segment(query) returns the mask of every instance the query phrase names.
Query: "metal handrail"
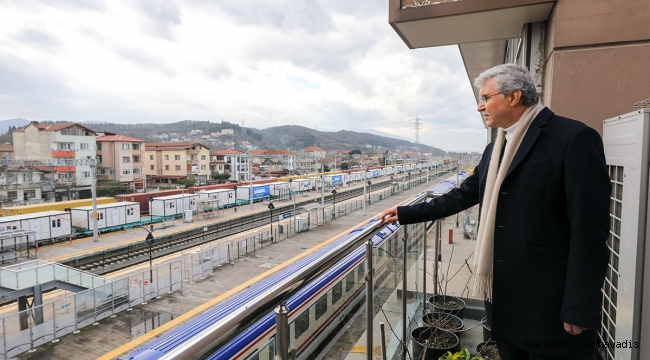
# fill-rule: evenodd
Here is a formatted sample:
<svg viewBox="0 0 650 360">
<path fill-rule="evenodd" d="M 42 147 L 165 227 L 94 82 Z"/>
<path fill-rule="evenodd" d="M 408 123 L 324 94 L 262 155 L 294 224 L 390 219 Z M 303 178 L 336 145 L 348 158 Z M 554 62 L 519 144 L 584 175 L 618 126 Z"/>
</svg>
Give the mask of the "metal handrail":
<svg viewBox="0 0 650 360">
<path fill-rule="evenodd" d="M 335 264 L 377 234 L 382 229 L 372 226 L 368 227 L 354 235 L 350 239 L 324 254 L 311 264 L 292 274 L 278 284 L 255 297 L 224 318 L 205 329 L 195 336 L 178 347 L 161 357 L 160 360 L 177 359 L 203 359 L 216 349 L 224 345 L 234 336 L 262 316 L 272 311 L 278 306 L 284 303 L 288 298 L 302 290 L 315 277 Z M 404 205 L 414 204 L 426 198 L 426 193 L 422 193 L 408 201 Z"/>
</svg>

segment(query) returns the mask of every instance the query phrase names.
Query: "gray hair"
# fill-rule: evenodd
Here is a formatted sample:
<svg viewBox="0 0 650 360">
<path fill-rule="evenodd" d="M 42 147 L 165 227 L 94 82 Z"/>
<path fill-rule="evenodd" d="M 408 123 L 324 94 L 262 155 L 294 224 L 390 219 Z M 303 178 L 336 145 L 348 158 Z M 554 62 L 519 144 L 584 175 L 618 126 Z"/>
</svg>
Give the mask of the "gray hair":
<svg viewBox="0 0 650 360">
<path fill-rule="evenodd" d="M 475 86 L 480 89 L 488 79 L 495 79 L 496 90 L 505 95 L 508 95 L 517 90 L 520 90 L 522 94 L 521 98 L 523 106 L 531 106 L 537 104 L 539 98 L 534 81 L 528 69 L 524 66 L 509 63 L 495 66 L 482 72 L 474 81 Z"/>
</svg>

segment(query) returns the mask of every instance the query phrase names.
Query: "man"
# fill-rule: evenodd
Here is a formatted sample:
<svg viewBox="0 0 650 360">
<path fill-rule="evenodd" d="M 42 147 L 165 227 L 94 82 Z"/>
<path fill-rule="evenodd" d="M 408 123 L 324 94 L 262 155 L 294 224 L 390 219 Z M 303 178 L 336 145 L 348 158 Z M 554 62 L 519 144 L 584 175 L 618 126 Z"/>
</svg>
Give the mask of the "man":
<svg viewBox="0 0 650 360">
<path fill-rule="evenodd" d="M 485 70 L 475 81 L 479 94 L 478 110 L 483 116 L 488 127 L 499 128 L 497 139 L 486 147 L 481 160 L 471 176 L 456 189 L 429 202 L 385 210 L 380 216 L 381 222 L 407 224 L 433 220 L 451 215 L 479 203 L 480 223 L 474 259 L 473 282 L 475 295 L 484 297 L 492 303 L 492 334 L 503 359 L 580 359 L 592 356 L 600 316 L 601 292 L 609 254 L 606 244 L 609 232 L 609 207 L 610 185 L 601 138 L 597 132 L 580 122 L 558 116 L 540 105 L 534 82 L 526 68 L 511 63 Z"/>
</svg>

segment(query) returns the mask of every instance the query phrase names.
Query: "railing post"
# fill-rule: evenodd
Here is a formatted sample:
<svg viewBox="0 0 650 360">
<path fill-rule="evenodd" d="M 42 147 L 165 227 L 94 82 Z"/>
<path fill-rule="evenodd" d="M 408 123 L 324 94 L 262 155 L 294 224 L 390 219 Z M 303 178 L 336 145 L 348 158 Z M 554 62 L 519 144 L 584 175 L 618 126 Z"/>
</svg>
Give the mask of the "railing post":
<svg viewBox="0 0 650 360">
<path fill-rule="evenodd" d="M 407 249 L 408 236 L 407 225 L 404 226 L 403 247 L 403 251 L 402 288 L 402 351 L 401 358 L 406 359 L 408 347 L 407 338 L 407 328 L 408 330 L 407 321 L 407 259 L 408 247 Z"/>
<path fill-rule="evenodd" d="M 373 243 L 371 238 L 366 243 L 366 301 L 366 360 L 373 360 L 373 329 L 374 307 L 374 283 L 373 278 L 374 274 L 373 263 Z"/>
<path fill-rule="evenodd" d="M 289 360 L 289 337 L 288 316 L 289 310 L 285 303 L 281 303 L 278 307 L 275 308 L 276 320 L 276 336 L 275 343 L 276 353 L 275 360 Z"/>
<path fill-rule="evenodd" d="M 441 227 L 441 221 L 439 218 L 436 222 L 436 228 L 434 240 L 435 240 L 434 249 L 434 265 L 433 282 L 434 288 L 433 290 L 434 300 L 436 295 L 438 295 L 438 281 L 439 263 L 440 249 Z"/>
</svg>

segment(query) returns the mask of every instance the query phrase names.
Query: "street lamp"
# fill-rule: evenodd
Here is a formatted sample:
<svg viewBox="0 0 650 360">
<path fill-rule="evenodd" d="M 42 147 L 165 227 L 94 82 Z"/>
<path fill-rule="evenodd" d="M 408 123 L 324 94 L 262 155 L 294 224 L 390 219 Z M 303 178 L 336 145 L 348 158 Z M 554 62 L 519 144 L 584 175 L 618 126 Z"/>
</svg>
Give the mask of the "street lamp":
<svg viewBox="0 0 650 360">
<path fill-rule="evenodd" d="M 269 240 L 273 240 L 273 214 L 272 214 L 274 207 L 273 203 L 269 201 L 268 209 L 270 210 L 270 222 L 271 228 L 270 226 L 271 239 Z"/>
<path fill-rule="evenodd" d="M 336 208 L 336 193 L 337 193 L 335 189 L 331 192 L 333 195 L 333 211 L 332 216 L 333 220 L 335 218 Z"/>
<path fill-rule="evenodd" d="M 142 228 L 148 232 L 148 234 L 145 241 L 146 241 L 149 246 L 149 252 L 150 272 L 150 284 L 153 283 L 153 279 L 152 260 L 152 245 L 154 244 L 155 240 L 153 233 L 155 231 L 153 227 L 153 224 L 150 224 L 150 228 L 144 227 Z"/>
<path fill-rule="evenodd" d="M 149 202 L 149 207 L 150 219 L 150 223 L 153 223 L 153 216 L 152 211 L 153 213 L 152 205 L 154 200 L 152 196 L 149 196 L 148 200 Z"/>
<path fill-rule="evenodd" d="M 371 196 L 371 185 L 372 185 L 371 181 L 368 180 L 367 183 L 368 187 L 369 185 L 368 198 L 368 204 L 372 203 L 370 202 Z"/>
</svg>

